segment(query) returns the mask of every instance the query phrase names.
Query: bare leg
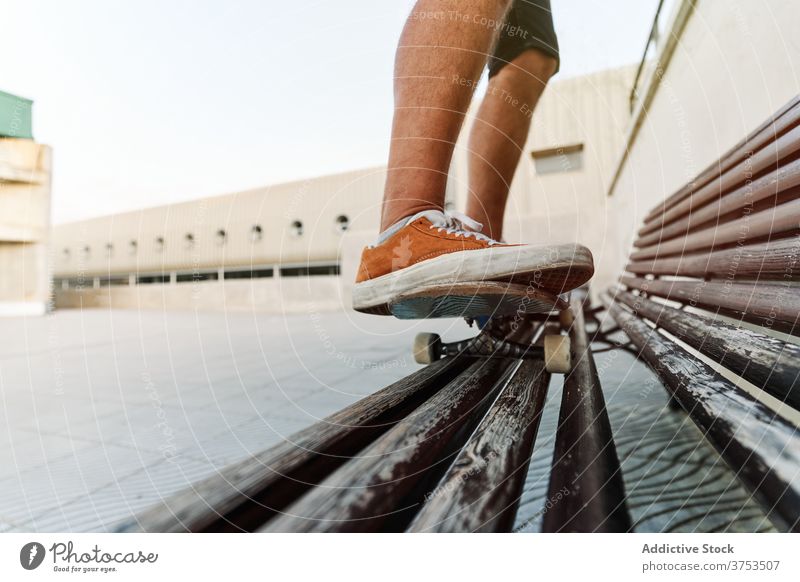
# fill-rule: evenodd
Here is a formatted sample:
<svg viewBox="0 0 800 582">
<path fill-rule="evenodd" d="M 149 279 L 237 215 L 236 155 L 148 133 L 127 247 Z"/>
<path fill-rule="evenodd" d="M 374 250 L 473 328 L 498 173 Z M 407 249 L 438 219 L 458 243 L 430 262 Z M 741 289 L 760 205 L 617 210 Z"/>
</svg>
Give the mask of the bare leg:
<svg viewBox="0 0 800 582">
<path fill-rule="evenodd" d="M 496 36 L 497 27 L 480 24 L 481 20 L 502 21 L 510 5 L 510 0 L 419 0 L 406 23 L 398 46 L 395 67 L 395 109 L 381 226 L 382 231 L 405 217 L 421 211 L 443 208 L 447 177 L 455 142 L 459 133 L 477 81 L 486 62 Z"/>
<path fill-rule="evenodd" d="M 538 50 L 528 50 L 501 69 L 491 80 L 470 135 L 469 170 L 470 191 L 467 210 L 469 216 L 484 224 L 484 232 L 498 241 L 502 236 L 503 219 L 510 185 L 528 135 L 532 113 L 549 79 L 556 71 L 556 60 Z"/>
</svg>

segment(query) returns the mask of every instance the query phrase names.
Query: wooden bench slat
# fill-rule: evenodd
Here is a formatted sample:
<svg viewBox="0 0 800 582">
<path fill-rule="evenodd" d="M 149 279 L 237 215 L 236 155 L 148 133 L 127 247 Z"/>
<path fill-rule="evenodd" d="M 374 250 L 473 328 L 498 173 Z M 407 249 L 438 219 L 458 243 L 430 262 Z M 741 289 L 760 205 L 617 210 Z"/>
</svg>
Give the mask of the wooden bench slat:
<svg viewBox="0 0 800 582">
<path fill-rule="evenodd" d="M 640 275 L 651 274 L 707 278 L 758 279 L 763 281 L 776 280 L 800 280 L 800 240 L 793 237 L 709 252 L 682 255 L 675 257 L 630 262 L 626 267 L 626 271 Z"/>
<path fill-rule="evenodd" d="M 699 208 L 695 207 L 684 217 L 660 229 L 638 238 L 633 245 L 639 248 L 650 246 L 683 235 L 707 222 L 715 220 L 719 221 L 727 216 L 740 216 L 743 211 L 757 202 L 773 197 L 776 205 L 786 200 L 781 195 L 800 185 L 800 159 L 798 159 L 727 194 Z"/>
<path fill-rule="evenodd" d="M 550 378 L 541 361 L 525 360 L 459 454 L 453 464 L 427 500 L 409 528 L 409 532 L 508 532 L 512 529 L 536 438 Z"/>
<path fill-rule="evenodd" d="M 800 335 L 800 326 L 797 321 L 800 316 L 800 288 L 796 285 L 772 283 L 768 285 L 755 281 L 731 283 L 724 281 L 706 281 L 650 280 L 628 276 L 622 276 L 619 281 L 624 285 L 653 295 L 732 316 L 794 335 Z"/>
<path fill-rule="evenodd" d="M 704 354 L 793 408 L 800 411 L 800 346 L 785 342 L 773 337 L 696 314 L 691 314 L 628 292 L 621 292 L 616 295 L 616 299 L 631 308 L 635 314 L 643 316 Z"/>
<path fill-rule="evenodd" d="M 547 497 L 552 503 L 543 518 L 542 532 L 626 532 L 632 529 L 632 522 L 627 508 L 624 482 L 600 383 L 590 344 L 586 334 L 582 299 L 576 295 L 570 303 L 575 320 L 570 330 L 573 354 L 573 369 L 565 379 L 558 424 L 552 468 Z"/>
<path fill-rule="evenodd" d="M 485 398 L 504 385 L 513 360 L 498 358 L 476 360 L 470 367 L 403 420 L 293 504 L 259 531 L 278 532 L 356 532 L 389 530 L 397 531 L 405 528 L 404 518 L 419 507 L 427 488 L 436 485 L 430 480 L 438 471 L 438 478 L 444 473 L 490 403 Z"/>
<path fill-rule="evenodd" d="M 644 220 L 645 225 L 651 223 L 677 204 L 710 182 L 718 184 L 719 177 L 779 136 L 800 123 L 800 94 L 791 100 L 773 116 L 721 156 L 719 160 L 712 163 L 692 181 L 667 198 L 647 214 Z M 720 190 L 719 184 L 715 190 Z"/>
<path fill-rule="evenodd" d="M 635 251 L 630 256 L 631 260 L 638 261 L 712 248 L 734 243 L 743 244 L 747 241 L 766 236 L 778 238 L 783 234 L 796 232 L 800 221 L 800 198 L 749 215 L 733 221 L 701 230 L 677 239 L 673 239 Z"/>
<path fill-rule="evenodd" d="M 748 180 L 762 172 L 776 167 L 779 163 L 800 150 L 800 126 L 798 126 L 743 161 L 720 177 L 719 182 L 711 182 L 668 210 L 662 215 L 640 229 L 638 234 L 642 236 L 660 229 L 684 215 L 706 204 L 717 197 L 724 196 L 728 191 L 741 184 L 745 184 Z"/>
<path fill-rule="evenodd" d="M 271 448 L 227 468 L 181 492 L 164 500 L 120 527 L 118 531 L 184 532 L 252 530 L 300 496 L 382 433 L 387 431 L 409 412 L 467 367 L 468 361 L 462 357 L 436 362 L 330 416 Z"/>
<path fill-rule="evenodd" d="M 668 387 L 673 396 L 757 500 L 775 526 L 788 531 L 800 531 L 800 436 L 798 430 L 773 411 L 726 379 L 682 348 L 649 326 L 605 295 L 603 300 L 610 304 L 609 313 L 640 351 L 640 355 Z"/>
</svg>

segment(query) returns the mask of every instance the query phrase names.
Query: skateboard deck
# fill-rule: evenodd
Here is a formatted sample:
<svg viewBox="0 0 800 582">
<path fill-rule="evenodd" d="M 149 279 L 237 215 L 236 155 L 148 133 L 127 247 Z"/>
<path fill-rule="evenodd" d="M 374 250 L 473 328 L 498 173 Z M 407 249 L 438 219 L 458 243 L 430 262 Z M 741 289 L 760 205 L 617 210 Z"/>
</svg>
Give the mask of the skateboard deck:
<svg viewBox="0 0 800 582">
<path fill-rule="evenodd" d="M 566 309 L 567 303 L 557 295 L 527 285 L 490 281 L 428 285 L 397 296 L 388 305 L 393 316 L 403 319 L 448 318 L 469 317 L 474 318 L 484 316 L 492 317 L 519 314 L 544 313 Z"/>
</svg>

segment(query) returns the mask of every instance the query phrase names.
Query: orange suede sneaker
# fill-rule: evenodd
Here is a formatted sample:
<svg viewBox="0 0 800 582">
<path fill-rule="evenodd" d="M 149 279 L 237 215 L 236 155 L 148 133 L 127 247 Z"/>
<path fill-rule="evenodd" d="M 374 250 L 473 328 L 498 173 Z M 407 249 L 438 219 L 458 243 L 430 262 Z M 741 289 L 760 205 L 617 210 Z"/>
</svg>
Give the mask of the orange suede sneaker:
<svg viewBox="0 0 800 582">
<path fill-rule="evenodd" d="M 594 272 L 592 254 L 586 247 L 577 244 L 549 245 L 508 244 L 496 241 L 479 232 L 483 226 L 464 215 L 431 210 L 419 213 L 398 226 L 379 244 L 364 248 L 353 292 L 353 308 L 364 313 L 390 315 L 389 302 L 398 295 L 427 285 L 476 282 L 481 281 L 502 281 L 534 286 L 540 289 L 559 294 L 578 287 L 590 279 Z"/>
</svg>

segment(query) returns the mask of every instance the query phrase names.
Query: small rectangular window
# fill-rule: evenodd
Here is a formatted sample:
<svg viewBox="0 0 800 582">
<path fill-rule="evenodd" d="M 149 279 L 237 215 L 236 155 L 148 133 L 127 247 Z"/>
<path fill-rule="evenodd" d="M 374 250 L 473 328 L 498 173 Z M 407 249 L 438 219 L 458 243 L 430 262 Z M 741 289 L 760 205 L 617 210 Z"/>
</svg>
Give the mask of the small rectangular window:
<svg viewBox="0 0 800 582">
<path fill-rule="evenodd" d="M 340 268 L 339 264 L 332 264 L 330 265 L 302 266 L 298 267 L 282 267 L 280 270 L 280 275 L 284 277 L 298 277 L 311 276 L 334 275 L 340 275 Z"/>
<path fill-rule="evenodd" d="M 240 270 L 229 270 L 224 272 L 224 280 L 235 279 L 269 278 L 274 276 L 274 270 L 271 268 L 262 268 L 264 269 Z"/>
<path fill-rule="evenodd" d="M 143 275 L 137 277 L 137 284 L 146 284 L 169 283 L 170 281 L 170 274 L 157 274 L 155 275 Z"/>
<path fill-rule="evenodd" d="M 340 267 L 337 263 L 336 265 L 316 266 L 309 267 L 309 276 L 322 275 L 340 275 Z"/>
<path fill-rule="evenodd" d="M 106 277 L 99 279 L 99 283 L 101 287 L 111 286 L 128 285 L 129 281 L 128 277 Z"/>
<path fill-rule="evenodd" d="M 208 271 L 204 272 L 186 272 L 177 274 L 176 279 L 177 283 L 217 280 L 218 278 L 218 271 Z"/>
<path fill-rule="evenodd" d="M 546 174 L 575 171 L 583 169 L 583 144 L 574 144 L 570 145 L 538 150 L 531 152 L 536 173 L 541 175 Z"/>
</svg>

